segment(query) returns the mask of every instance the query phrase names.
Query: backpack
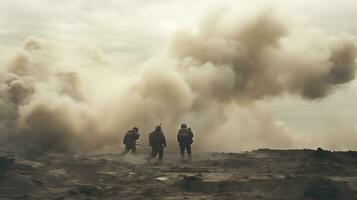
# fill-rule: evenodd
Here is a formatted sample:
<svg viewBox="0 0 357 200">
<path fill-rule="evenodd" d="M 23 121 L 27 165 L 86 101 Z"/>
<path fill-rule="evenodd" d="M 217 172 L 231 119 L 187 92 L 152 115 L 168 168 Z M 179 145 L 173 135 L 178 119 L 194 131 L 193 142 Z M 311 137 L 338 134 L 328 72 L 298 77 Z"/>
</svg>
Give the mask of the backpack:
<svg viewBox="0 0 357 200">
<path fill-rule="evenodd" d="M 150 132 L 149 139 L 149 143 L 152 145 L 161 145 L 165 143 L 165 140 L 162 132 L 161 131 L 159 132 L 155 131 L 151 133 Z"/>
<path fill-rule="evenodd" d="M 180 129 L 178 133 L 178 139 L 179 143 L 183 143 L 190 144 L 192 143 L 192 138 L 188 129 L 184 128 L 186 129 Z"/>
<path fill-rule="evenodd" d="M 139 138 L 139 134 L 132 130 L 129 130 L 126 134 L 124 140 L 124 144 L 130 145 L 135 144 L 136 140 Z"/>
</svg>

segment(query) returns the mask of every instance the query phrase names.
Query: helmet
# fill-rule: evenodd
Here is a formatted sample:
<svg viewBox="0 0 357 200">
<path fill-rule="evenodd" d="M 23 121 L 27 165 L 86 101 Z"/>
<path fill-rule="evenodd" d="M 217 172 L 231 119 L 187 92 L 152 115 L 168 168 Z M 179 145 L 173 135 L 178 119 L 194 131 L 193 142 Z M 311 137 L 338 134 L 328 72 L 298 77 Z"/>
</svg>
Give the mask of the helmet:
<svg viewBox="0 0 357 200">
<path fill-rule="evenodd" d="M 137 131 L 140 130 L 136 127 L 134 127 L 133 130 Z"/>
<path fill-rule="evenodd" d="M 185 124 L 181 124 L 181 128 L 187 128 L 187 125 Z"/>
</svg>

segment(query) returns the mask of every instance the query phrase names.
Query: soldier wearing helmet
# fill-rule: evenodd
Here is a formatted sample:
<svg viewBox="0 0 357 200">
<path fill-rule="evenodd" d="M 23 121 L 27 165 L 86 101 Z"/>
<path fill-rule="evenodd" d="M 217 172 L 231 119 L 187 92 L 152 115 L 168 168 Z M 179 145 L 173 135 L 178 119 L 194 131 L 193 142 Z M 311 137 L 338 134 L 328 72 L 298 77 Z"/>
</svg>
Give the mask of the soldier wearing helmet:
<svg viewBox="0 0 357 200">
<path fill-rule="evenodd" d="M 180 149 L 180 154 L 182 159 L 184 159 L 185 151 L 186 151 L 189 157 L 190 160 L 191 158 L 191 146 L 193 142 L 193 133 L 190 127 L 188 129 L 186 124 L 181 124 L 181 127 L 178 132 L 177 137 L 177 141 L 179 145 Z"/>
<path fill-rule="evenodd" d="M 133 127 L 132 129 L 127 132 L 125 136 L 124 135 L 123 143 L 125 146 L 125 150 L 123 154 L 124 155 L 128 153 L 130 150 L 133 153 L 137 152 L 136 151 L 136 142 L 139 138 L 140 137 L 139 130 L 137 127 Z"/>
<path fill-rule="evenodd" d="M 150 145 L 152 150 L 149 161 L 153 158 L 156 157 L 157 153 L 159 156 L 159 161 L 161 162 L 163 158 L 163 155 L 164 151 L 163 150 L 166 146 L 166 140 L 165 136 L 162 131 L 160 124 L 159 126 L 156 126 L 154 131 L 149 134 L 149 145 Z"/>
</svg>

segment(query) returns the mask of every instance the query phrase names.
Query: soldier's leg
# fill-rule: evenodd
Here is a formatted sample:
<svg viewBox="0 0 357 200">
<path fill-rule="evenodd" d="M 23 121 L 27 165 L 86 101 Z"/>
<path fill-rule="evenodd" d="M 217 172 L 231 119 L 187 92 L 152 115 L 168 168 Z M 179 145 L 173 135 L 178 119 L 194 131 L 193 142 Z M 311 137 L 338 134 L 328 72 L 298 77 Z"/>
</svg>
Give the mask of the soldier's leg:
<svg viewBox="0 0 357 200">
<path fill-rule="evenodd" d="M 185 146 L 181 144 L 179 145 L 180 147 L 180 154 L 183 159 L 185 151 Z"/>
<path fill-rule="evenodd" d="M 126 155 L 130 150 L 130 148 L 127 144 L 125 147 L 124 153 L 123 151 L 122 155 Z"/>
<path fill-rule="evenodd" d="M 152 158 L 156 157 L 157 153 L 158 153 L 155 147 L 152 147 L 152 151 L 151 156 Z"/>
<path fill-rule="evenodd" d="M 187 145 L 186 148 L 187 152 L 189 156 L 189 159 L 191 159 L 191 145 Z"/>
<path fill-rule="evenodd" d="M 163 150 L 162 146 L 159 150 L 158 148 L 159 160 L 161 162 L 163 158 Z"/>
<path fill-rule="evenodd" d="M 133 154 L 136 152 L 136 146 L 134 146 L 136 145 L 132 146 L 131 151 Z"/>
<path fill-rule="evenodd" d="M 147 160 L 149 161 L 147 162 L 150 162 L 153 156 L 154 151 L 153 148 L 154 147 L 151 147 L 151 151 L 148 156 Z"/>
</svg>

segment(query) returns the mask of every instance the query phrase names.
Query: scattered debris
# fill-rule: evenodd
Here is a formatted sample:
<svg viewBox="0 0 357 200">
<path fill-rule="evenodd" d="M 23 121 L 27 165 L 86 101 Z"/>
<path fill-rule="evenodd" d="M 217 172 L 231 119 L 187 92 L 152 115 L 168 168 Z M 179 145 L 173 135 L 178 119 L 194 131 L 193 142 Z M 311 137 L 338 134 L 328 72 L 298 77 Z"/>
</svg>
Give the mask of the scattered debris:
<svg viewBox="0 0 357 200">
<path fill-rule="evenodd" d="M 18 164 L 20 164 L 25 166 L 30 167 L 35 169 L 43 167 L 43 164 L 42 163 L 28 160 L 20 160 L 15 162 Z"/>
<path fill-rule="evenodd" d="M 170 179 L 167 177 L 159 177 L 157 178 L 156 179 L 156 180 L 161 181 L 166 181 Z"/>
<path fill-rule="evenodd" d="M 165 162 L 159 166 L 148 164 L 135 164 L 119 158 L 115 155 L 89 156 L 85 163 L 80 159 L 65 155 L 29 157 L 18 155 L 7 171 L 0 178 L 0 199 L 109 199 L 142 199 L 143 195 L 147 199 L 207 199 L 303 199 L 329 200 L 346 199 L 357 199 L 356 183 L 357 183 L 356 169 L 357 159 L 353 157 L 351 152 L 328 152 L 328 156 L 323 159 L 314 158 L 315 150 L 290 150 L 286 151 L 270 150 L 264 150 L 265 157 L 258 158 L 251 154 L 220 154 L 213 158 L 208 156 L 194 161 L 189 165 L 183 164 L 172 155 L 167 155 Z M 103 157 L 108 160 L 105 164 L 101 161 Z M 214 165 L 212 160 L 220 164 Z"/>
<path fill-rule="evenodd" d="M 70 176 L 65 169 L 61 168 L 63 169 L 57 169 L 49 170 L 48 173 L 50 176 L 58 177 L 69 178 Z"/>
</svg>

